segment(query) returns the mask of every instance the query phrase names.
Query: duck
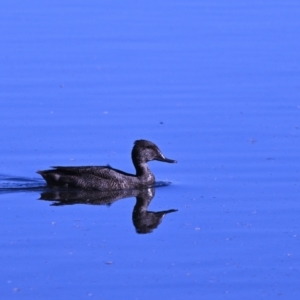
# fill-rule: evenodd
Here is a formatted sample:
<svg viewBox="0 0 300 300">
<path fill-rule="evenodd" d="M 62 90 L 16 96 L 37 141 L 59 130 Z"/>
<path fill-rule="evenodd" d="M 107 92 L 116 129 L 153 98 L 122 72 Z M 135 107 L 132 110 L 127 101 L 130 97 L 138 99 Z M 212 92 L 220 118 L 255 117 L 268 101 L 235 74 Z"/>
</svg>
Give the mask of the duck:
<svg viewBox="0 0 300 300">
<path fill-rule="evenodd" d="M 49 188 L 75 188 L 87 190 L 98 190 L 105 191 L 112 190 L 135 189 L 139 189 L 153 186 L 155 182 L 155 177 L 148 167 L 147 163 L 154 160 L 162 162 L 173 163 L 177 163 L 176 160 L 169 159 L 164 156 L 156 144 L 147 140 L 135 140 L 131 155 L 132 161 L 136 170 L 136 174 L 132 174 L 113 168 L 109 165 L 105 166 L 55 166 L 49 170 L 37 171 L 45 180 Z"/>
</svg>

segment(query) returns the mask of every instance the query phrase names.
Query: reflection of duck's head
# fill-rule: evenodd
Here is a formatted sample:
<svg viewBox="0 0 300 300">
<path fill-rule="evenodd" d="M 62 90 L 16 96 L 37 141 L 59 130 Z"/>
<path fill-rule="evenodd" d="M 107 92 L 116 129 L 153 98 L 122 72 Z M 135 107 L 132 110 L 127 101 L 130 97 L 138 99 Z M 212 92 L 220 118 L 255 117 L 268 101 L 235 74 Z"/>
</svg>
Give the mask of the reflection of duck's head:
<svg viewBox="0 0 300 300">
<path fill-rule="evenodd" d="M 89 190 L 98 190 L 105 191 L 112 190 L 135 189 L 145 188 L 154 184 L 155 178 L 147 166 L 147 162 L 154 160 L 171 163 L 175 163 L 177 161 L 166 158 L 155 144 L 149 141 L 143 140 L 136 140 L 132 152 L 132 160 L 136 170 L 136 175 L 126 173 L 108 166 L 99 166 L 59 167 L 54 167 L 51 170 L 39 171 L 38 172 L 46 181 L 49 187 L 72 187 Z"/>
<path fill-rule="evenodd" d="M 143 234 L 150 233 L 162 223 L 162 219 L 166 214 L 177 211 L 176 209 L 172 209 L 168 210 L 155 212 L 147 211 L 149 205 L 155 194 L 155 189 L 151 188 L 147 188 L 149 189 L 144 189 L 140 191 L 140 192 L 136 197 L 137 200 L 133 210 L 132 219 L 137 233 Z"/>
<path fill-rule="evenodd" d="M 162 221 L 163 217 L 169 213 L 175 212 L 179 211 L 175 209 L 165 210 L 167 211 L 154 212 L 148 211 L 137 213 L 133 216 L 133 222 L 136 229 L 136 232 L 142 234 L 151 233 L 154 229 L 158 227 Z"/>
</svg>

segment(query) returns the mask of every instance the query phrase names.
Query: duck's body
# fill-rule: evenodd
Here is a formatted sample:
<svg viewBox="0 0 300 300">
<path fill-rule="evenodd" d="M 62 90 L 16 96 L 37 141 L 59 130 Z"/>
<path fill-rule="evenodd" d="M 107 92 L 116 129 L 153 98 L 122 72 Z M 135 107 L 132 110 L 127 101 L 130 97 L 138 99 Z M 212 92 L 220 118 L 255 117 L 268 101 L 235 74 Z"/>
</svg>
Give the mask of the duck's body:
<svg viewBox="0 0 300 300">
<path fill-rule="evenodd" d="M 153 185 L 155 181 L 155 177 L 149 169 L 147 165 L 147 161 L 156 160 L 172 163 L 177 161 L 165 158 L 157 146 L 152 142 L 144 140 L 136 140 L 132 152 L 132 160 L 136 170 L 136 175 L 126 173 L 108 166 L 94 166 L 72 167 L 54 167 L 51 170 L 39 171 L 38 172 L 46 181 L 49 187 L 53 188 L 64 187 L 72 187 L 84 189 L 109 190 L 132 189 L 137 189 Z"/>
</svg>

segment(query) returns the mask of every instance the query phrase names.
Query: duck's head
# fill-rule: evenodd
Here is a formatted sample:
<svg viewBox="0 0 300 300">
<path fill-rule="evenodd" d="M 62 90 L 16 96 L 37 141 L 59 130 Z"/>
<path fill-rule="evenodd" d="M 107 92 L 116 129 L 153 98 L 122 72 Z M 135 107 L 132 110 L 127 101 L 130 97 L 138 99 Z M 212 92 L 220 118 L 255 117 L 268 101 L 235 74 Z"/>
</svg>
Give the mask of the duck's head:
<svg viewBox="0 0 300 300">
<path fill-rule="evenodd" d="M 132 160 L 135 162 L 140 163 L 144 163 L 152 160 L 156 160 L 164 162 L 172 163 L 176 163 L 177 161 L 176 160 L 172 160 L 165 157 L 157 146 L 153 143 L 149 141 L 145 140 L 139 140 L 135 141 L 134 146 L 132 150 Z"/>
</svg>

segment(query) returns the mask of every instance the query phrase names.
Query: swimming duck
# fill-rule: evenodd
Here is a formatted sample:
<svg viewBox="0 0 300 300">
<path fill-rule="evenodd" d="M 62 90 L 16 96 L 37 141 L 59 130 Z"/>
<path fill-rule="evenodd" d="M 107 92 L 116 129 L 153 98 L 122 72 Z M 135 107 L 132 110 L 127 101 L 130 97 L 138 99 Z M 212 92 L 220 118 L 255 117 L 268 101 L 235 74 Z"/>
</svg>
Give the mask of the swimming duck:
<svg viewBox="0 0 300 300">
<path fill-rule="evenodd" d="M 155 177 L 148 167 L 147 162 L 154 160 L 171 163 L 176 163 L 177 161 L 166 158 L 155 144 L 146 140 L 136 140 L 131 155 L 134 166 L 136 170 L 136 175 L 127 173 L 111 167 L 109 166 L 92 166 L 70 167 L 64 167 L 58 166 L 54 167 L 50 170 L 38 171 L 37 173 L 41 175 L 46 181 L 48 186 L 52 188 L 69 187 L 92 190 L 91 189 L 106 191 L 104 190 L 136 189 L 151 186 L 155 181 Z"/>
</svg>

